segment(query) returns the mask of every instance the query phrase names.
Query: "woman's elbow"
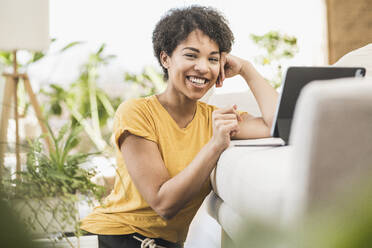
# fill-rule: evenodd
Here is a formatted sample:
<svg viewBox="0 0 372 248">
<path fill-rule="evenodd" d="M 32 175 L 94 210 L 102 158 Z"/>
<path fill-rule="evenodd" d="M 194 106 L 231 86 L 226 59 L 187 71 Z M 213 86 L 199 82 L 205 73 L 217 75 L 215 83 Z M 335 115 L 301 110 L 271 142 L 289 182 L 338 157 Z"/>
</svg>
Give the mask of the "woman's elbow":
<svg viewBox="0 0 372 248">
<path fill-rule="evenodd" d="M 159 190 L 156 195 L 156 197 L 151 198 L 153 199 L 149 203 L 151 207 L 159 216 L 165 220 L 169 220 L 173 218 L 180 210 L 182 208 L 182 204 L 177 200 L 173 197 L 161 190 Z"/>
<path fill-rule="evenodd" d="M 167 221 L 171 219 L 176 215 L 178 211 L 173 210 L 168 208 L 155 208 L 154 211 L 163 219 Z"/>
<path fill-rule="evenodd" d="M 172 219 L 175 215 L 176 214 L 166 213 L 158 213 L 159 216 L 164 220 L 168 221 Z"/>
<path fill-rule="evenodd" d="M 179 209 L 176 205 L 169 202 L 169 199 L 165 200 L 167 201 L 162 200 L 164 201 L 158 200 L 160 201 L 153 202 L 153 204 L 150 204 L 154 211 L 161 217 L 165 220 L 169 220 L 171 219 L 178 213 Z"/>
</svg>

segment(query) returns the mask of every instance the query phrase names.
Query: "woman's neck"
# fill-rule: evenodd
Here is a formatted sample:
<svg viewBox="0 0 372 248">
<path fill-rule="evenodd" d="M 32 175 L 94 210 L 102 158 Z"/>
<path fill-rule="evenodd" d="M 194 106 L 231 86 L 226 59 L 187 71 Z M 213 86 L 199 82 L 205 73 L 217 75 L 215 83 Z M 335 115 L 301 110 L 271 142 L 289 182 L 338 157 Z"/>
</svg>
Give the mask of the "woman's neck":
<svg viewBox="0 0 372 248">
<path fill-rule="evenodd" d="M 164 106 L 167 108 L 171 109 L 172 111 L 176 111 L 180 113 L 187 114 L 192 114 L 192 116 L 195 112 L 196 106 L 196 100 L 193 100 L 182 94 L 178 92 L 174 92 L 169 85 L 166 90 L 162 93 L 158 95 L 159 102 Z"/>
<path fill-rule="evenodd" d="M 174 92 L 168 87 L 165 91 L 157 96 L 157 98 L 161 104 L 178 124 L 181 127 L 185 127 L 190 122 L 191 122 L 195 114 L 197 105 L 197 101 L 189 98 L 182 94 L 178 94 Z"/>
</svg>

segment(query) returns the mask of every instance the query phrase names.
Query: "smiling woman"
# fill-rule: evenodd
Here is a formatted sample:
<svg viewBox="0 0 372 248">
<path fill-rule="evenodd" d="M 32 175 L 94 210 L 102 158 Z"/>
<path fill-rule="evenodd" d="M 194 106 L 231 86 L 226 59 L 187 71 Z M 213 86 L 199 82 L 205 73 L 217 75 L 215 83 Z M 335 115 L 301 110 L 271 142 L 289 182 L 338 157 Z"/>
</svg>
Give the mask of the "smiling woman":
<svg viewBox="0 0 372 248">
<path fill-rule="evenodd" d="M 220 155 L 230 145 L 230 139 L 267 137 L 271 126 L 277 100 L 277 93 L 247 61 L 229 54 L 233 40 L 233 36 L 225 20 L 219 12 L 211 8 L 195 6 L 170 10 L 157 24 L 153 33 L 154 53 L 163 69 L 168 84 L 166 90 L 161 94 L 141 99 L 134 99 L 120 104 L 115 116 L 114 129 L 118 171 L 114 189 L 106 199 L 104 205 L 95 209 L 82 223 L 82 229 L 99 234 L 99 247 L 183 247 L 191 221 L 204 199 L 211 189 L 209 177 Z M 254 93 L 263 117 L 256 118 L 247 113 L 238 112 L 236 105 L 221 109 L 198 101 L 214 85 L 222 87 L 224 79 L 240 74 Z"/>
<path fill-rule="evenodd" d="M 198 100 L 213 86 L 217 79 L 220 68 L 220 53 L 218 44 L 206 35 L 199 29 L 196 29 L 189 34 L 187 38 L 176 47 L 171 56 L 170 56 L 164 51 L 160 51 L 160 59 L 162 67 L 166 70 L 166 75 L 170 75 L 168 81 L 173 82 L 168 86 L 168 91 L 173 91 L 172 95 L 176 95 L 180 98 L 187 97 L 184 99 L 178 99 L 183 102 L 187 99 Z M 164 98 L 165 94 L 161 94 L 160 101 Z M 164 99 L 164 103 L 168 100 Z"/>
</svg>

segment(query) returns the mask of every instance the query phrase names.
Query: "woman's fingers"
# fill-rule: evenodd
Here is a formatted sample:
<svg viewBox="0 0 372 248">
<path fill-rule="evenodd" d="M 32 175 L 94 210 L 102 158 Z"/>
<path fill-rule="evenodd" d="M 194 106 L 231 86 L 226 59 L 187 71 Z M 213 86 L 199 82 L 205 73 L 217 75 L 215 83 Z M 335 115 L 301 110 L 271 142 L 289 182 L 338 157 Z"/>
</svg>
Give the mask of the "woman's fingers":
<svg viewBox="0 0 372 248">
<path fill-rule="evenodd" d="M 241 71 L 242 66 L 244 62 L 241 58 L 234 56 L 230 54 L 226 54 L 224 59 L 225 63 L 224 70 L 224 79 L 232 77 L 240 73 Z"/>
<path fill-rule="evenodd" d="M 216 82 L 216 86 L 217 88 L 222 87 L 222 83 L 220 77 L 221 79 L 221 75 L 219 75 Z"/>
<path fill-rule="evenodd" d="M 234 131 L 230 132 L 230 137 L 234 137 L 237 133 L 237 131 Z"/>
<path fill-rule="evenodd" d="M 213 135 L 212 140 L 219 146 L 223 147 L 224 150 L 229 146 L 231 137 L 235 135 L 239 132 L 239 119 L 240 117 L 236 111 L 236 107 L 235 105 L 228 108 L 218 109 L 212 113 L 213 131 Z"/>
<path fill-rule="evenodd" d="M 220 108 L 214 111 L 213 113 L 218 114 L 223 114 L 234 113 L 234 105 L 229 107 Z"/>
<path fill-rule="evenodd" d="M 237 110 L 237 106 L 235 103 L 233 106 L 234 112 L 236 115 L 239 122 L 243 120 L 242 119 L 240 115 Z"/>
<path fill-rule="evenodd" d="M 239 127 L 237 122 L 233 122 L 235 123 L 230 123 L 225 125 L 224 128 L 225 128 L 224 132 L 228 134 L 229 134 L 230 138 L 235 135 L 239 132 Z"/>
<path fill-rule="evenodd" d="M 232 55 L 225 52 L 221 52 L 220 59 L 220 72 L 216 83 L 216 87 L 222 87 L 223 83 L 223 81 L 227 78 L 233 77 L 234 76 L 240 73 L 242 66 L 242 65 L 244 61 L 238 57 Z"/>
<path fill-rule="evenodd" d="M 235 119 L 235 118 L 239 121 L 243 120 L 242 119 L 240 115 L 237 110 L 237 107 L 234 103 L 234 105 L 230 107 L 222 108 L 218 109 L 213 112 L 213 118 L 218 119 Z M 226 116 L 226 117 L 224 116 L 225 114 Z"/>
<path fill-rule="evenodd" d="M 217 132 L 221 132 L 224 134 L 230 134 L 234 131 L 237 132 L 239 131 L 239 128 L 237 120 L 217 120 L 215 123 L 216 130 Z"/>
<path fill-rule="evenodd" d="M 237 118 L 236 114 L 232 113 L 227 113 L 229 114 L 219 114 L 215 116 L 215 119 L 218 120 L 218 119 L 223 120 L 237 120 Z"/>
<path fill-rule="evenodd" d="M 221 54 L 220 61 L 220 72 L 216 83 L 216 87 L 222 87 L 224 79 L 225 79 L 225 69 L 224 69 L 226 61 L 226 52 L 222 52 Z"/>
<path fill-rule="evenodd" d="M 221 61 L 220 66 L 221 84 L 222 86 L 222 83 L 225 79 L 225 71 L 226 57 L 227 53 L 226 52 L 222 52 L 221 55 L 221 59 L 220 57 Z"/>
</svg>

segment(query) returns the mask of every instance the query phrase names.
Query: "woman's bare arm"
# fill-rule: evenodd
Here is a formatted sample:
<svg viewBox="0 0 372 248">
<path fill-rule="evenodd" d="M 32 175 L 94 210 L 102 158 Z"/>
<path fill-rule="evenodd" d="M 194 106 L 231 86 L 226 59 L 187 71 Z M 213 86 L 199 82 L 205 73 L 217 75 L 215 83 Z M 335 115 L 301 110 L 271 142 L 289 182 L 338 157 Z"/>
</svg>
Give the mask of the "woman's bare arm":
<svg viewBox="0 0 372 248">
<path fill-rule="evenodd" d="M 221 75 L 222 81 L 226 78 L 232 77 L 239 74 L 243 77 L 255 97 L 263 117 L 254 117 L 249 114 L 245 114 L 242 116 L 242 120 L 239 124 L 240 132 L 236 133 L 232 138 L 237 139 L 262 138 L 270 136 L 270 132 L 274 117 L 278 98 L 278 93 L 259 73 L 250 62 L 229 54 L 223 54 L 221 58 Z M 222 87 L 222 82 L 217 85 Z"/>
<path fill-rule="evenodd" d="M 241 72 L 240 73 L 247 83 L 253 94 L 254 95 L 259 107 L 262 114 L 262 118 L 265 124 L 270 130 L 273 122 L 274 117 L 278 99 L 278 92 L 260 75 L 250 62 L 244 61 Z"/>
<path fill-rule="evenodd" d="M 229 146 L 230 138 L 230 133 L 238 131 L 238 123 L 235 116 L 233 108 L 217 109 L 213 114 L 213 137 L 201 150 L 190 164 L 175 177 L 171 178 L 166 168 L 162 159 L 156 143 L 134 135 L 130 134 L 125 138 L 121 145 L 121 151 L 124 157 L 127 168 L 132 180 L 141 194 L 150 206 L 163 218 L 168 219 L 172 217 L 189 201 L 199 193 L 203 185 L 210 175 L 221 153 Z"/>
</svg>

